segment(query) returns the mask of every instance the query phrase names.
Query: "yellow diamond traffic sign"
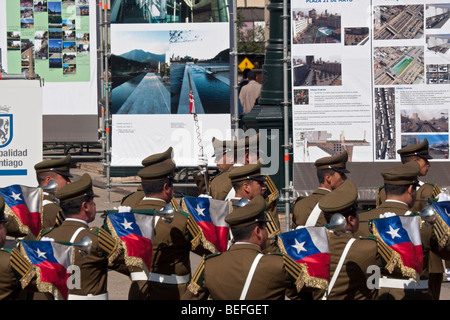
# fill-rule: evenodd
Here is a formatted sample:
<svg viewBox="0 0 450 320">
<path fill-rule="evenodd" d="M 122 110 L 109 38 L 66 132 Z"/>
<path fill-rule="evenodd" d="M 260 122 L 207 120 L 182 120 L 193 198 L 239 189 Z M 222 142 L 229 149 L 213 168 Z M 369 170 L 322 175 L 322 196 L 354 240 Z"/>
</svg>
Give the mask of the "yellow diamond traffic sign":
<svg viewBox="0 0 450 320">
<path fill-rule="evenodd" d="M 248 58 L 244 58 L 240 64 L 239 63 L 238 68 L 242 71 L 244 71 L 246 69 L 253 69 L 254 67 L 254 65 L 252 63 Z"/>
</svg>

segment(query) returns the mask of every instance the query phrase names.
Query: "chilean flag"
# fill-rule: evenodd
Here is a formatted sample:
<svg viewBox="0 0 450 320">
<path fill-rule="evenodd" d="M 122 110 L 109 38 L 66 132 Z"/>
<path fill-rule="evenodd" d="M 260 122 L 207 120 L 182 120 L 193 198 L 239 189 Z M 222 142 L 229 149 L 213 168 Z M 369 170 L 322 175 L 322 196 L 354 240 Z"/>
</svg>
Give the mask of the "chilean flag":
<svg viewBox="0 0 450 320">
<path fill-rule="evenodd" d="M 225 218 L 230 212 L 230 205 L 229 201 L 215 199 L 204 197 L 183 197 L 183 205 L 192 216 L 203 232 L 206 239 L 214 245 L 219 252 L 223 252 L 227 249 L 229 230 L 229 225 L 225 222 Z"/>
<path fill-rule="evenodd" d="M 141 259 L 147 268 L 147 271 L 150 270 L 152 258 L 152 242 L 154 230 L 154 216 L 149 214 L 143 214 L 131 212 L 120 212 L 116 213 L 111 213 L 107 215 L 107 223 L 113 236 L 118 239 L 123 243 L 125 250 L 126 257 L 133 257 Z"/>
<path fill-rule="evenodd" d="M 194 114 L 196 113 L 195 106 L 194 97 L 192 91 L 190 91 L 189 94 L 189 110 L 190 114 Z"/>
<path fill-rule="evenodd" d="M 12 185 L 1 189 L 0 188 L 0 193 L 3 197 L 5 201 L 5 212 L 7 217 L 15 219 L 20 224 L 29 228 L 32 233 L 36 236 L 38 235 L 41 229 L 42 196 L 42 188 L 31 187 L 20 185 Z"/>
<path fill-rule="evenodd" d="M 68 295 L 68 290 L 67 281 L 71 274 L 67 270 L 73 263 L 73 246 L 57 243 L 53 241 L 22 241 L 21 244 L 24 253 L 28 259 L 37 269 L 38 282 L 37 280 L 38 289 L 43 292 L 48 292 L 52 294 L 57 298 L 61 297 L 67 301 Z M 47 284 L 50 284 L 50 291 Z"/>
<path fill-rule="evenodd" d="M 385 261 L 395 261 L 391 258 L 398 254 L 401 260 L 401 264 L 412 272 L 408 274 L 413 277 L 415 273 L 421 274 L 423 266 L 423 254 L 422 243 L 420 233 L 420 216 L 392 216 L 386 218 L 376 219 L 372 221 L 373 224 L 374 234 L 379 242 L 379 249 L 382 256 Z"/>
<path fill-rule="evenodd" d="M 280 234 L 279 238 L 281 241 L 283 251 L 299 264 L 306 266 L 307 272 L 310 277 L 325 279 L 328 283 L 330 279 L 330 253 L 328 243 L 328 238 L 327 229 L 324 227 L 304 227 Z"/>
</svg>

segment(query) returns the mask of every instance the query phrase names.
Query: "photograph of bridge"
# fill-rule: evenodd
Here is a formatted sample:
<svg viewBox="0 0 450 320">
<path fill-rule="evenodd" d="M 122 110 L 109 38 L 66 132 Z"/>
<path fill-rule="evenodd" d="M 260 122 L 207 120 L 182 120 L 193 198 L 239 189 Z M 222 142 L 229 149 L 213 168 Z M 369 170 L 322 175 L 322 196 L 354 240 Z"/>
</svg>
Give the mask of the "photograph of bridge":
<svg viewBox="0 0 450 320">
<path fill-rule="evenodd" d="M 227 26 L 210 23 L 208 28 L 173 30 L 153 30 L 150 26 L 144 30 L 138 28 L 124 31 L 115 31 L 111 40 L 112 46 L 112 113 L 123 114 L 189 114 L 189 93 L 193 94 L 196 113 L 230 113 L 229 43 L 225 40 L 227 32 Z"/>
<path fill-rule="evenodd" d="M 397 5 L 375 6 L 374 9 L 374 40 L 401 39 L 418 39 L 423 38 L 424 32 L 424 5 L 420 4 L 421 5 Z"/>
</svg>

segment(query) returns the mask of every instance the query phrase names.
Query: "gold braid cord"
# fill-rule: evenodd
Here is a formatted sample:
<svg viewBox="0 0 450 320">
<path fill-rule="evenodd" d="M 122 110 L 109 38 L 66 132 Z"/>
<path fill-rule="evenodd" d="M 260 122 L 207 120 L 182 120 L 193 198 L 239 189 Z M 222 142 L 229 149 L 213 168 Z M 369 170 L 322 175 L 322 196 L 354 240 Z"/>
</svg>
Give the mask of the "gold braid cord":
<svg viewBox="0 0 450 320">
<path fill-rule="evenodd" d="M 201 287 L 203 280 L 204 271 L 205 265 L 205 256 L 203 256 L 188 286 L 188 290 L 192 292 L 195 295 L 197 295 L 199 290 Z"/>
<path fill-rule="evenodd" d="M 436 214 L 436 220 L 434 226 L 434 231 L 438 240 L 438 243 L 440 247 L 444 248 L 448 243 L 450 236 L 450 227 L 447 225 L 439 214 Z"/>
<path fill-rule="evenodd" d="M 114 261 L 121 252 L 119 247 L 123 248 L 125 254 L 124 255 L 125 264 L 129 267 L 136 267 L 142 269 L 148 277 L 149 272 L 148 268 L 142 259 L 137 257 L 128 256 L 128 251 L 126 243 L 118 236 L 109 218 L 107 216 L 106 222 L 107 226 L 111 233 L 110 238 L 113 241 L 119 244 L 113 252 L 108 258 L 110 263 Z M 111 246 L 111 241 L 110 244 Z"/>
<path fill-rule="evenodd" d="M 19 281 L 23 289 L 28 286 L 31 281 L 35 275 L 35 273 L 30 262 L 23 256 L 17 248 L 13 248 L 11 252 L 11 267 L 20 277 Z"/>
<path fill-rule="evenodd" d="M 19 229 L 20 232 L 25 236 L 31 233 L 31 232 L 30 228 L 26 225 L 23 224 L 19 218 L 6 203 L 5 205 L 5 211 L 4 209 L 5 215 L 6 217 L 12 220 L 18 225 Z"/>
<path fill-rule="evenodd" d="M 194 250 L 201 244 L 204 248 L 208 250 L 212 253 L 214 253 L 218 252 L 218 251 L 214 244 L 207 240 L 205 237 L 203 232 L 196 222 L 194 218 L 189 212 L 183 198 L 182 204 L 182 208 L 184 212 L 188 214 L 187 223 L 187 229 L 189 233 L 192 238 L 191 242 L 192 250 Z"/>
<path fill-rule="evenodd" d="M 385 269 L 389 271 L 387 272 L 392 273 L 397 266 L 400 270 L 402 275 L 410 278 L 414 278 L 419 282 L 420 276 L 415 269 L 405 266 L 402 261 L 401 257 L 399 253 L 392 249 L 383 241 L 376 228 L 374 224 L 372 224 L 372 230 L 375 237 L 377 241 L 378 247 L 378 251 L 383 259 L 386 263 Z"/>
<path fill-rule="evenodd" d="M 304 264 L 297 263 L 294 259 L 287 254 L 282 241 L 279 237 L 278 240 L 278 244 L 281 251 L 283 255 L 283 259 L 285 264 L 286 269 L 290 276 L 294 278 L 297 291 L 300 292 L 303 286 L 325 290 L 328 288 L 328 281 L 325 279 L 310 276 L 308 272 L 308 267 Z"/>
</svg>

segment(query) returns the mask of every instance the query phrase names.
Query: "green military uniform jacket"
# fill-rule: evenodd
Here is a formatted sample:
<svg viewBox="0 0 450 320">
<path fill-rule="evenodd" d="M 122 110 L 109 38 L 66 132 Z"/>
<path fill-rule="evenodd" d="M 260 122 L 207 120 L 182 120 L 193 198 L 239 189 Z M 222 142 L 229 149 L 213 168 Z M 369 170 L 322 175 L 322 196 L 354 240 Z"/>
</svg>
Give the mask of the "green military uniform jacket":
<svg viewBox="0 0 450 320">
<path fill-rule="evenodd" d="M 43 204 L 42 225 L 42 230 L 48 230 L 55 227 L 61 225 L 65 218 L 62 210 L 60 206 L 59 207 L 59 202 L 54 195 L 44 192 Z"/>
<path fill-rule="evenodd" d="M 234 167 L 230 167 L 228 170 L 221 172 L 215 176 L 210 180 L 209 189 L 209 195 L 214 199 L 221 200 L 225 200 L 227 196 L 232 188 L 232 185 L 231 180 L 229 177 L 231 170 Z"/>
<path fill-rule="evenodd" d="M 190 300 L 201 300 L 210 298 L 214 300 L 239 300 L 248 274 L 251 266 L 256 256 L 262 253 L 259 246 L 249 243 L 238 243 L 231 246 L 229 250 L 221 254 L 209 257 L 202 262 L 197 270 L 191 283 L 190 288 L 183 297 L 183 299 Z M 247 293 L 245 299 L 250 300 L 284 300 L 286 296 L 294 300 L 298 295 L 295 285 L 291 281 L 289 277 L 281 254 L 264 254 L 260 260 L 257 266 Z M 203 280 L 198 286 L 195 281 L 202 278 Z"/>
<path fill-rule="evenodd" d="M 174 217 L 171 223 L 164 222 L 163 219 L 158 219 L 155 228 L 155 234 L 152 243 L 153 244 L 151 273 L 159 279 L 163 279 L 165 275 L 187 276 L 188 280 L 186 283 L 170 284 L 152 281 L 148 284 L 144 281 L 137 281 L 130 290 L 130 298 L 138 299 L 163 300 L 178 300 L 187 288 L 191 274 L 190 255 L 191 251 L 200 255 L 215 253 L 215 248 L 204 247 L 202 242 L 199 239 L 199 228 L 192 219 L 189 214 L 175 212 Z M 166 205 L 165 201 L 152 198 L 143 198 L 134 209 L 151 209 L 160 210 Z"/>
<path fill-rule="evenodd" d="M 441 191 L 437 184 L 429 183 L 425 183 L 421 182 L 421 186 L 417 189 L 416 194 L 416 200 L 413 206 L 409 211 L 416 212 L 421 212 L 428 203 L 426 199 L 436 198 Z M 428 269 L 430 274 L 436 274 L 436 276 L 429 280 L 433 282 L 433 284 L 430 283 L 430 287 L 432 290 L 434 297 L 439 297 L 440 292 L 440 288 L 442 281 L 442 275 L 445 271 L 443 266 L 442 259 L 434 253 L 430 252 Z M 383 186 L 381 186 L 378 191 L 377 198 L 376 202 L 378 207 L 386 198 L 385 190 Z"/>
<path fill-rule="evenodd" d="M 60 226 L 46 233 L 42 233 L 42 237 L 51 238 L 59 242 L 70 242 L 74 233 L 79 232 L 72 242 L 79 242 L 85 236 L 89 236 L 92 240 L 92 245 L 90 253 L 87 257 L 82 257 L 79 250 L 76 250 L 73 263 L 80 268 L 81 277 L 80 288 L 69 289 L 69 299 L 71 299 L 70 295 L 86 296 L 91 295 L 95 296 L 107 294 L 107 280 L 108 268 L 115 268 L 124 262 L 123 254 L 118 254 L 118 250 L 122 248 L 118 246 L 112 236 L 103 229 L 95 228 L 91 228 L 83 221 L 76 219 L 66 219 Z M 116 256 L 114 263 L 109 263 L 109 257 L 113 255 Z"/>
<path fill-rule="evenodd" d="M 22 300 L 24 297 L 20 284 L 15 275 L 11 266 L 11 253 L 5 250 L 0 250 L 0 300 Z"/>
<path fill-rule="evenodd" d="M 329 190 L 322 188 L 316 188 L 311 195 L 303 198 L 298 199 L 294 204 L 293 210 L 292 225 L 293 230 L 298 226 L 304 226 L 306 223 L 311 213 L 322 197 L 330 192 Z M 317 220 L 316 226 L 322 226 L 327 224 L 326 219 L 321 211 Z"/>
<path fill-rule="evenodd" d="M 442 259 L 446 260 L 450 258 L 450 246 L 449 242 L 444 246 L 440 246 L 433 228 L 422 224 L 420 231 L 423 250 L 423 271 L 420 276 L 420 280 L 428 280 L 430 271 L 429 267 L 430 253 L 433 253 Z M 361 220 L 378 219 L 382 213 L 391 212 L 401 216 L 410 211 L 406 204 L 398 202 L 385 201 L 377 208 L 366 212 L 360 213 L 360 225 L 357 233 L 354 234 L 357 236 L 367 236 L 372 234 L 370 230 L 367 222 L 362 222 Z M 429 289 L 406 289 L 380 288 L 379 293 L 379 299 L 393 299 L 397 300 L 408 299 L 424 299 L 428 300 L 432 298 L 431 293 Z M 405 279 L 401 274 L 394 273 L 389 275 L 386 270 L 385 274 L 388 278 Z"/>
<path fill-rule="evenodd" d="M 381 260 L 377 248 L 377 243 L 373 239 L 367 238 L 356 238 L 352 244 L 346 256 L 337 278 L 327 298 L 329 300 L 372 300 L 376 299 L 377 293 L 377 289 L 369 289 L 367 285 L 367 279 L 371 275 L 367 273 L 368 266 L 379 266 L 381 269 Z M 353 237 L 351 233 L 347 233 L 337 236 L 333 233 L 329 233 L 330 267 L 330 276 L 333 277 L 338 264 L 344 250 L 349 240 Z"/>
</svg>

